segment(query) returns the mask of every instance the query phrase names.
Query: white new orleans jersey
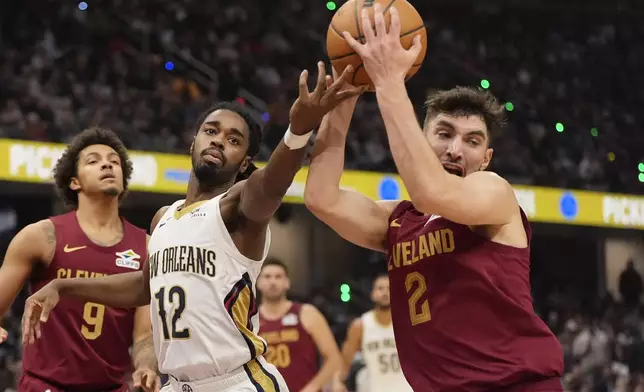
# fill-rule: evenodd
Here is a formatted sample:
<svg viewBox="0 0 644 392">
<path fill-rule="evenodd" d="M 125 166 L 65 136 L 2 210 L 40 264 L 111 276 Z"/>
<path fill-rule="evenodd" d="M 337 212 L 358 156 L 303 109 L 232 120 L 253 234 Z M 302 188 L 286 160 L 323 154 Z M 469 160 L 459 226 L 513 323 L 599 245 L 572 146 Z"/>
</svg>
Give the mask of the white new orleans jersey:
<svg viewBox="0 0 644 392">
<path fill-rule="evenodd" d="M 259 323 L 254 285 L 270 245 L 270 228 L 267 232 L 262 261 L 254 261 L 242 255 L 235 246 L 221 216 L 220 205 L 221 196 L 180 209 L 185 200 L 177 201 L 169 208 L 160 220 L 151 236 L 148 246 L 150 269 L 151 313 L 154 343 L 160 371 L 182 381 L 200 380 L 233 372 L 241 368 L 260 385 L 269 385 L 276 382 L 273 376 L 262 368 L 261 362 L 255 359 L 264 353 L 267 347 L 265 341 L 258 336 Z"/>
<path fill-rule="evenodd" d="M 367 369 L 369 382 L 368 392 L 389 392 L 394 391 L 399 392 L 414 391 L 407 382 L 404 376 L 400 366 L 397 349 L 396 349 L 393 325 L 384 326 L 377 321 L 373 310 L 362 315 L 361 319 L 362 323 L 362 355 Z"/>
</svg>

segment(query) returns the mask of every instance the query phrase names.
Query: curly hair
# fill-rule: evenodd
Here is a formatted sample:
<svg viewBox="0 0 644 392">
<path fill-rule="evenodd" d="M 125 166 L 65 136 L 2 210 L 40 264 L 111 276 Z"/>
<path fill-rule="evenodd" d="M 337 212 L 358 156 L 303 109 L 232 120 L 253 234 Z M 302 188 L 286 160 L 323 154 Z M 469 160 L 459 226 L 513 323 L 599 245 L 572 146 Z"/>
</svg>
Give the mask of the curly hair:
<svg viewBox="0 0 644 392">
<path fill-rule="evenodd" d="M 444 113 L 449 115 L 464 116 L 476 115 L 481 117 L 485 123 L 488 130 L 488 137 L 491 139 L 501 133 L 507 122 L 504 106 L 500 104 L 496 97 L 487 90 L 481 90 L 477 88 L 459 86 L 449 90 L 441 91 L 429 95 L 426 101 L 427 115 L 425 121 L 426 124 L 440 113 Z"/>
<path fill-rule="evenodd" d="M 56 189 L 62 201 L 69 207 L 74 208 L 78 208 L 78 193 L 70 188 L 70 183 L 73 177 L 78 175 L 77 166 L 80 153 L 83 149 L 93 145 L 106 145 L 115 150 L 121 161 L 123 176 L 123 186 L 124 190 L 119 197 L 120 200 L 125 196 L 133 168 L 132 164 L 125 146 L 116 134 L 112 130 L 97 127 L 93 127 L 83 131 L 74 137 L 63 154 L 57 162 L 53 170 Z"/>
</svg>

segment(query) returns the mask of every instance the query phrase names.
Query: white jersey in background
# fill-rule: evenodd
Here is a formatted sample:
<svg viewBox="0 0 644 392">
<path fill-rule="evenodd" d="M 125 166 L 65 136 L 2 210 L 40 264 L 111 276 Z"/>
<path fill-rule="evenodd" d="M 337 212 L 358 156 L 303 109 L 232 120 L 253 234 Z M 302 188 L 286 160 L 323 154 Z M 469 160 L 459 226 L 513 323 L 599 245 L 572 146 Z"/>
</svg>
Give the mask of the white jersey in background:
<svg viewBox="0 0 644 392">
<path fill-rule="evenodd" d="M 221 379 L 238 373 L 237 382 L 246 376 L 249 384 L 260 385 L 265 389 L 283 391 L 281 375 L 260 356 L 267 350 L 266 342 L 256 334 L 259 328 L 258 311 L 254 285 L 270 245 L 270 228 L 267 232 L 262 261 L 254 261 L 242 255 L 235 246 L 221 216 L 220 203 L 221 196 L 177 210 L 185 202 L 181 199 L 169 207 L 153 231 L 148 246 L 150 269 L 151 314 L 154 342 L 160 372 L 170 375 L 170 382 Z M 191 390 L 205 390 L 214 388 L 210 380 L 208 386 L 197 383 L 190 383 Z M 177 389 L 189 390 L 182 383 Z"/>
<path fill-rule="evenodd" d="M 414 391 L 405 379 L 400 366 L 398 355 L 395 343 L 393 325 L 384 326 L 377 321 L 373 310 L 366 313 L 361 316 L 362 326 L 362 347 L 361 345 L 362 356 L 368 372 L 368 392 L 389 392 L 394 391 L 399 392 Z"/>
</svg>

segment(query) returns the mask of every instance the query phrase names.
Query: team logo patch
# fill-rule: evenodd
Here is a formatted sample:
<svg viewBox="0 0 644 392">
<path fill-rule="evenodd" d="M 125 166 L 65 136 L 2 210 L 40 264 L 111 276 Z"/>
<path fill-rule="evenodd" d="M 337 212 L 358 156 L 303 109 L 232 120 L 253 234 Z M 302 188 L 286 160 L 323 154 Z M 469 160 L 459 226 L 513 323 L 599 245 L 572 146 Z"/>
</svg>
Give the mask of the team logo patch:
<svg viewBox="0 0 644 392">
<path fill-rule="evenodd" d="M 285 326 L 294 326 L 298 324 L 298 319 L 296 314 L 291 313 L 286 315 L 282 318 L 282 325 Z"/>
<path fill-rule="evenodd" d="M 189 212 L 189 217 L 192 218 L 200 217 L 204 217 L 206 216 L 206 212 L 202 211 L 201 208 L 197 208 Z"/>
<path fill-rule="evenodd" d="M 131 249 L 121 252 L 116 252 L 117 259 L 116 260 L 116 265 L 120 267 L 132 269 L 137 270 L 140 268 L 140 261 L 139 263 L 140 256 Z"/>
<path fill-rule="evenodd" d="M 182 387 L 182 392 L 191 392 L 194 390 L 187 384 L 183 384 Z"/>
</svg>

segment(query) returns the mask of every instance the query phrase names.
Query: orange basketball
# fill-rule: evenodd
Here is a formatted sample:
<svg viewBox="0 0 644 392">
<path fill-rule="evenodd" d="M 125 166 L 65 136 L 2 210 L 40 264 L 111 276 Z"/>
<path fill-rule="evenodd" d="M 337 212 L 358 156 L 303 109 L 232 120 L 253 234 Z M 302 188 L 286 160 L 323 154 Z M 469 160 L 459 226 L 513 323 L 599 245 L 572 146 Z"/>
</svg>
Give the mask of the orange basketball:
<svg viewBox="0 0 644 392">
<path fill-rule="evenodd" d="M 413 76 L 421 66 L 426 54 L 427 42 L 427 35 L 423 20 L 415 8 L 405 0 L 349 0 L 339 8 L 333 17 L 327 32 L 327 53 L 332 65 L 338 74 L 342 73 L 346 66 L 353 65 L 355 71 L 351 84 L 356 86 L 367 85 L 372 92 L 373 86 L 370 79 L 363 66 L 361 58 L 355 53 L 342 36 L 342 32 L 346 31 L 360 42 L 364 42 L 364 36 L 362 32 L 362 23 L 361 13 L 363 8 L 370 9 L 371 25 L 374 26 L 373 5 L 379 3 L 383 8 L 387 28 L 389 28 L 391 17 L 389 11 L 391 6 L 395 6 L 399 14 L 401 23 L 401 32 L 400 39 L 403 47 L 409 49 L 413 43 L 413 39 L 417 34 L 421 34 L 422 49 L 416 61 L 409 71 L 406 77 L 407 80 Z"/>
</svg>

